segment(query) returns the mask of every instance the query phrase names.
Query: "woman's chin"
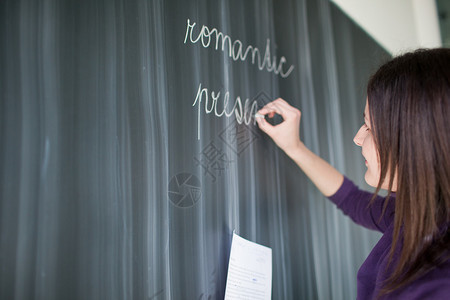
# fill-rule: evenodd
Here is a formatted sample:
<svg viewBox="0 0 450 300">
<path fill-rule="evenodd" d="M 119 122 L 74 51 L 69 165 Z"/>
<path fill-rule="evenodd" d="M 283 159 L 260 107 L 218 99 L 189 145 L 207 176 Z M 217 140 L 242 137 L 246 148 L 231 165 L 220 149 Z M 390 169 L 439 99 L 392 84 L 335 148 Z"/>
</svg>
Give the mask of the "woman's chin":
<svg viewBox="0 0 450 300">
<path fill-rule="evenodd" d="M 368 170 L 367 170 L 365 174 L 365 182 L 370 186 L 376 188 L 378 184 L 378 180 L 374 178 L 371 175 Z"/>
</svg>

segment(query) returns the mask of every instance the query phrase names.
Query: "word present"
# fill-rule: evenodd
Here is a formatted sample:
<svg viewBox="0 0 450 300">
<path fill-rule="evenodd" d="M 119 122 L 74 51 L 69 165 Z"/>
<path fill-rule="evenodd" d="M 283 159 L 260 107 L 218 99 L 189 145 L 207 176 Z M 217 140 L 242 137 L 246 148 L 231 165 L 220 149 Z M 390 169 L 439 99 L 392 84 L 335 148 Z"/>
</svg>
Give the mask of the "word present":
<svg viewBox="0 0 450 300">
<path fill-rule="evenodd" d="M 200 121 L 202 109 L 202 100 L 204 104 L 204 112 L 207 114 L 214 113 L 215 116 L 220 117 L 224 116 L 229 117 L 234 116 L 239 124 L 246 123 L 244 124 L 249 125 L 253 119 L 254 124 L 256 124 L 256 120 L 254 117 L 258 109 L 256 99 L 250 104 L 251 101 L 247 98 L 243 105 L 240 96 L 236 97 L 234 105 L 230 106 L 230 98 L 228 90 L 224 95 L 222 99 L 220 96 L 222 93 L 211 91 L 210 95 L 207 88 L 202 88 L 202 84 L 200 82 L 195 100 L 192 106 L 197 106 L 198 112 L 197 124 L 198 130 L 198 141 L 200 138 Z"/>
</svg>

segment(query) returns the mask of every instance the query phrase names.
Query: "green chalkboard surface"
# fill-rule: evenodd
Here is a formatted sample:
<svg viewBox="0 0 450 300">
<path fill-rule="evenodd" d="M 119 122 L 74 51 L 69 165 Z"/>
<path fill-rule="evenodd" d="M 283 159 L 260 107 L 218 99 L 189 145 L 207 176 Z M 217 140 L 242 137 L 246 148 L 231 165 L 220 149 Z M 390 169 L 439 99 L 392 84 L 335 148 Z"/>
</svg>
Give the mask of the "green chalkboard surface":
<svg viewBox="0 0 450 300">
<path fill-rule="evenodd" d="M 298 169 L 254 123 L 254 111 L 280 96 L 302 110 L 301 136 L 305 144 L 359 184 L 363 183 L 363 163 L 358 149 L 352 145 L 352 137 L 362 121 L 366 79 L 387 53 L 335 6 L 326 0 L 251 0 L 247 1 L 117 0 L 38 0 L 3 0 L 0 7 L 0 299 L 223 299 L 225 288 L 232 231 L 245 238 L 273 249 L 273 299 L 355 299 L 356 271 L 378 236 L 355 226 L 318 192 Z"/>
</svg>

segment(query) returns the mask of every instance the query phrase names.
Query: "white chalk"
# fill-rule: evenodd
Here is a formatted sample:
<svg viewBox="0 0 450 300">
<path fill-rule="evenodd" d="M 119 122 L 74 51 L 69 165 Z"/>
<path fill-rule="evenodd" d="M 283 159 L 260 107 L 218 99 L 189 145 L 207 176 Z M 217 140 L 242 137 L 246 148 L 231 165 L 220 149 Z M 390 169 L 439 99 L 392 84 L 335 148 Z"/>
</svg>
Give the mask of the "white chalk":
<svg viewBox="0 0 450 300">
<path fill-rule="evenodd" d="M 256 113 L 255 116 L 255 118 L 263 118 L 266 117 L 262 114 Z"/>
</svg>

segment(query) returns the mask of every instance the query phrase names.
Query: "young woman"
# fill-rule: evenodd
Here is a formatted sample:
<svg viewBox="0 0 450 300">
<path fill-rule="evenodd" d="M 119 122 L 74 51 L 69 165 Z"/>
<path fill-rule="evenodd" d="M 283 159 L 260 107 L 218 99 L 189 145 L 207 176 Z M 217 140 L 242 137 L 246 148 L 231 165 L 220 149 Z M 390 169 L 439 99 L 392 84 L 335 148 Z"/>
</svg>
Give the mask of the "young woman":
<svg viewBox="0 0 450 300">
<path fill-rule="evenodd" d="M 262 118 L 257 118 L 259 127 L 271 137 L 278 146 L 286 152 L 324 194 L 357 223 L 371 229 L 379 230 L 384 234 L 359 270 L 357 277 L 357 299 L 450 299 L 450 49 L 419 50 L 397 57 L 382 66 L 371 78 L 368 84 L 363 124 L 354 138 L 354 142 L 361 147 L 366 166 L 365 181 L 376 188 L 376 194 L 361 191 L 348 179 L 326 162 L 306 148 L 299 138 L 300 111 L 280 98 L 266 105 L 257 113 L 273 117 L 275 113 L 283 116 L 283 122 L 273 127 Z M 386 189 L 389 196 L 383 197 L 376 195 L 380 189 Z"/>
</svg>

